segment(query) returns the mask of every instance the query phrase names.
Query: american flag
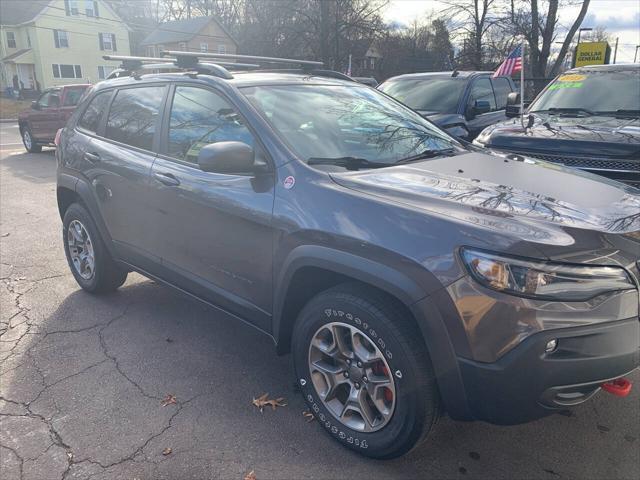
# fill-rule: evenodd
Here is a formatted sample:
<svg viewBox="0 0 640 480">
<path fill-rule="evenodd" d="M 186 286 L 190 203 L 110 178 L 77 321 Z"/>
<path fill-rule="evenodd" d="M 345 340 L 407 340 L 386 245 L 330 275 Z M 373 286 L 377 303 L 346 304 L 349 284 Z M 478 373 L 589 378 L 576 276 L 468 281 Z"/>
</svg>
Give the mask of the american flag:
<svg viewBox="0 0 640 480">
<path fill-rule="evenodd" d="M 519 45 L 513 50 L 505 60 L 498 68 L 493 75 L 494 78 L 500 76 L 510 76 L 514 73 L 519 72 L 522 68 L 522 45 Z"/>
</svg>

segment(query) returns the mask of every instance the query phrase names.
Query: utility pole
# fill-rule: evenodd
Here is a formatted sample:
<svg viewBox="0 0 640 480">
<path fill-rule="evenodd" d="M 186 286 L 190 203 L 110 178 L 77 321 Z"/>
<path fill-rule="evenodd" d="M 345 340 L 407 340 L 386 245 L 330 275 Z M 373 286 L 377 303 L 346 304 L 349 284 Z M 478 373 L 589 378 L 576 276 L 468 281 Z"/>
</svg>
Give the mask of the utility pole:
<svg viewBox="0 0 640 480">
<path fill-rule="evenodd" d="M 616 39 L 614 50 L 613 64 L 616 64 L 617 53 L 618 45 L 619 38 L 617 36 Z"/>
</svg>

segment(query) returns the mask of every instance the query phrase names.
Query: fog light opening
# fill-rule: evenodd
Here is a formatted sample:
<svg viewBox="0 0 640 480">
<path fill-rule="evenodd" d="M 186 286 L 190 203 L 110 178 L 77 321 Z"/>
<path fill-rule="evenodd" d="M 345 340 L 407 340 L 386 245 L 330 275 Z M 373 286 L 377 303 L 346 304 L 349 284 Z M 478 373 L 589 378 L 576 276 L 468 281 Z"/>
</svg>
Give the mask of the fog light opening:
<svg viewBox="0 0 640 480">
<path fill-rule="evenodd" d="M 546 345 L 545 350 L 546 353 L 550 353 L 556 350 L 558 344 L 558 340 L 557 339 L 553 339 L 549 341 L 548 341 Z"/>
</svg>

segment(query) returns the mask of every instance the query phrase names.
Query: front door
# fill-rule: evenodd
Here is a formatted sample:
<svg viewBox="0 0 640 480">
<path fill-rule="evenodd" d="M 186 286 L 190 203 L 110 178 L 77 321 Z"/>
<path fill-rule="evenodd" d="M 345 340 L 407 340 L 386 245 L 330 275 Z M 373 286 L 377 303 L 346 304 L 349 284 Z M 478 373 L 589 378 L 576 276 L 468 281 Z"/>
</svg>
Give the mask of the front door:
<svg viewBox="0 0 640 480">
<path fill-rule="evenodd" d="M 222 141 L 239 141 L 251 145 L 259 156 L 266 158 L 264 151 L 232 104 L 221 95 L 210 89 L 177 84 L 174 88 L 173 98 L 164 128 L 167 133 L 162 142 L 161 152 L 152 169 L 155 240 L 155 249 L 162 258 L 163 267 L 182 288 L 205 298 L 266 330 L 270 330 L 270 316 L 272 297 L 272 214 L 274 198 L 274 176 L 270 173 L 254 175 L 208 173 L 199 169 L 197 162 L 198 152 L 204 145 Z"/>
<path fill-rule="evenodd" d="M 152 228 L 150 214 L 153 207 L 150 202 L 150 171 L 156 156 L 154 149 L 157 141 L 155 133 L 167 89 L 166 85 L 149 85 L 139 87 L 119 89 L 111 102 L 105 125 L 100 127 L 98 135 L 92 139 L 85 156 L 93 165 L 87 172 L 99 203 L 100 210 L 119 257 L 151 271 L 159 265 L 159 259 L 152 254 Z"/>
<path fill-rule="evenodd" d="M 48 142 L 54 139 L 58 126 L 60 115 L 61 89 L 51 89 L 44 92 L 37 101 L 37 108 L 30 111 L 28 116 L 30 129 L 33 137 L 39 141 Z"/>
</svg>

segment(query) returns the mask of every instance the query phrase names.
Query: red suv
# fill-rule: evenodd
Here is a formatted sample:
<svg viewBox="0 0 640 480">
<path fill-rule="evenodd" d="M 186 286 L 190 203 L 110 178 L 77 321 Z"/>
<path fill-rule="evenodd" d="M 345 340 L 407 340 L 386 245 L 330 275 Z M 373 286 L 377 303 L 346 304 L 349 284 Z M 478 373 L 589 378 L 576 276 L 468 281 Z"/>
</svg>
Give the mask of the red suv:
<svg viewBox="0 0 640 480">
<path fill-rule="evenodd" d="M 46 89 L 37 100 L 32 102 L 30 109 L 20 113 L 18 118 L 20 131 L 26 150 L 31 153 L 39 153 L 44 145 L 52 144 L 58 130 L 64 126 L 84 93 L 92 85 L 86 84 L 76 84 Z"/>
</svg>

